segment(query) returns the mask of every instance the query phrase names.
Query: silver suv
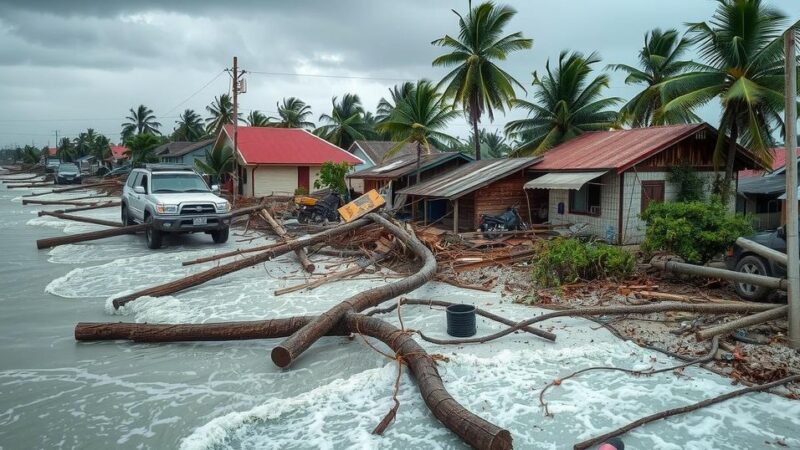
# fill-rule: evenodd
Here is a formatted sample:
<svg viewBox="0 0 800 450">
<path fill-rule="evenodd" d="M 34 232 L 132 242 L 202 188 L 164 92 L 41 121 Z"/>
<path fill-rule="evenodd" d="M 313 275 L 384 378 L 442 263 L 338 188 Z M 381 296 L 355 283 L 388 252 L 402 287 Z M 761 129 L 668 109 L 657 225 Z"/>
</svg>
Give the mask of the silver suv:
<svg viewBox="0 0 800 450">
<path fill-rule="evenodd" d="M 204 179 L 192 169 L 185 166 L 165 165 L 149 165 L 132 170 L 123 189 L 121 211 L 122 224 L 129 225 L 144 223 L 149 225 L 146 229 L 147 246 L 152 249 L 161 248 L 163 233 L 185 233 L 204 232 L 211 235 L 215 243 L 227 242 L 231 220 L 230 202 L 214 194 L 219 192 L 217 186 L 208 187 Z"/>
</svg>

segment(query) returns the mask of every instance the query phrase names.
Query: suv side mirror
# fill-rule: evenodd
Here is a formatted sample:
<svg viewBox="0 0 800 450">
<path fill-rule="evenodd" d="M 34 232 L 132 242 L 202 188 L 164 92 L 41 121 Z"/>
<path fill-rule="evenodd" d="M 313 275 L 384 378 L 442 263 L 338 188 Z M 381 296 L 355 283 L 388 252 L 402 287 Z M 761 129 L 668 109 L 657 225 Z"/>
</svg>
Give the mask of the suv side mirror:
<svg viewBox="0 0 800 450">
<path fill-rule="evenodd" d="M 219 185 L 212 185 L 211 188 L 212 193 L 217 194 L 219 194 L 220 193 L 220 189 Z"/>
<path fill-rule="evenodd" d="M 135 193 L 140 194 L 144 194 L 146 193 L 144 187 L 142 186 L 135 186 L 133 190 L 134 190 Z"/>
</svg>

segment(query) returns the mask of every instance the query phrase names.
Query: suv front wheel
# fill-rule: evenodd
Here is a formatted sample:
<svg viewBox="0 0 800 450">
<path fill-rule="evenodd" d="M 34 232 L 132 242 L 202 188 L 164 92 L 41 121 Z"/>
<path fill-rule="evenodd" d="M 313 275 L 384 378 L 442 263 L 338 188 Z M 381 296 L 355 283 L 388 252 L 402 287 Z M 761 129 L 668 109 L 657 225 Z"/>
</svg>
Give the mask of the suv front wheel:
<svg viewBox="0 0 800 450">
<path fill-rule="evenodd" d="M 135 223 L 130 216 L 129 210 L 128 210 L 127 206 L 123 204 L 121 208 L 121 219 L 123 226 L 128 226 L 135 225 Z"/>
<path fill-rule="evenodd" d="M 769 288 L 742 282 L 735 282 L 734 287 L 737 294 L 745 300 L 754 301 L 762 301 L 773 291 Z M 767 267 L 763 259 L 753 255 L 747 255 L 739 260 L 736 266 L 736 271 L 742 273 L 752 274 L 756 275 L 769 276 Z"/>
<path fill-rule="evenodd" d="M 225 228 L 218 230 L 212 231 L 211 234 L 213 241 L 217 244 L 221 244 L 227 242 L 229 235 L 229 228 Z"/>
<path fill-rule="evenodd" d="M 152 216 L 148 216 L 145 222 L 147 225 L 145 232 L 146 239 L 148 248 L 153 249 L 159 249 L 162 245 L 162 232 L 154 228 L 152 224 L 153 221 Z"/>
</svg>

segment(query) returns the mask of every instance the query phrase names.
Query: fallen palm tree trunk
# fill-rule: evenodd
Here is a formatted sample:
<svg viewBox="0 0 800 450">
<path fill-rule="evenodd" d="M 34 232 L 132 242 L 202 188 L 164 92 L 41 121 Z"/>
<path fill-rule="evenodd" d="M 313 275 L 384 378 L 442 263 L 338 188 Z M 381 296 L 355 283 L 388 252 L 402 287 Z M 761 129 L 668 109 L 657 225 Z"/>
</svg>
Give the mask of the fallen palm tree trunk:
<svg viewBox="0 0 800 450">
<path fill-rule="evenodd" d="M 130 226 L 110 228 L 110 229 L 58 237 L 41 239 L 36 241 L 37 249 L 43 249 L 50 248 L 62 245 L 88 241 L 129 234 L 133 234 L 137 232 L 143 231 L 147 228 L 147 224 L 139 224 Z"/>
<path fill-rule="evenodd" d="M 325 241 L 331 237 L 351 231 L 367 224 L 369 220 L 361 219 L 337 227 L 315 235 L 287 242 L 273 248 L 243 259 L 215 267 L 202 272 L 167 283 L 149 288 L 115 299 L 112 304 L 117 309 L 131 301 L 143 296 L 152 296 L 157 297 L 172 294 L 228 274 L 266 261 L 289 252 Z"/>
<path fill-rule="evenodd" d="M 753 303 L 731 304 L 702 304 L 680 303 L 662 303 L 653 305 L 595 307 L 576 309 L 567 309 L 548 313 L 519 322 L 507 329 L 493 334 L 471 338 L 457 339 L 440 339 L 429 337 L 418 331 L 419 335 L 425 340 L 432 343 L 443 345 L 478 343 L 483 343 L 503 337 L 526 326 L 543 321 L 558 317 L 573 316 L 592 316 L 634 314 L 644 314 L 668 312 L 690 312 L 702 314 L 736 314 L 765 311 L 783 305 Z"/>
<path fill-rule="evenodd" d="M 264 218 L 274 231 L 285 243 L 291 240 L 291 238 L 288 234 L 283 226 L 275 220 L 272 216 L 266 209 L 262 209 L 259 213 L 262 218 Z M 313 273 L 315 269 L 315 265 L 310 260 L 305 249 L 303 248 L 298 248 L 294 252 L 303 268 L 307 273 Z"/>
<path fill-rule="evenodd" d="M 86 217 L 71 215 L 59 212 L 41 211 L 39 216 L 49 216 L 56 217 L 61 219 L 82 222 L 113 227 L 121 227 L 123 224 L 119 222 L 116 222 Z"/>
<path fill-rule="evenodd" d="M 745 238 L 740 237 L 736 239 L 736 244 L 744 249 L 763 257 L 785 265 L 788 263 L 788 258 L 786 254 Z"/>
<path fill-rule="evenodd" d="M 348 312 L 360 312 L 383 302 L 414 290 L 423 285 L 433 278 L 437 269 L 436 259 L 429 249 L 414 236 L 378 214 L 370 213 L 365 216 L 391 233 L 411 250 L 418 257 L 423 260 L 423 265 L 417 273 L 395 282 L 359 293 L 341 302 L 321 315 L 314 321 L 306 325 L 273 349 L 271 355 L 273 362 L 280 367 L 286 367 L 317 340 L 324 335 Z"/>
<path fill-rule="evenodd" d="M 227 258 L 244 254 L 263 251 L 278 247 L 285 244 L 282 242 L 275 242 L 277 243 L 268 244 L 260 246 L 235 250 L 210 256 L 182 262 L 182 266 L 186 266 L 209 262 Z"/>
<path fill-rule="evenodd" d="M 234 210 L 230 213 L 232 217 L 236 217 L 249 214 L 256 213 L 263 209 L 265 207 L 260 204 L 254 206 L 246 207 Z"/>
<path fill-rule="evenodd" d="M 788 313 L 788 306 L 782 306 L 737 319 L 727 323 L 701 330 L 696 333 L 697 340 L 702 341 L 721 334 L 729 333 L 741 328 L 745 328 L 763 323 L 769 321 L 786 317 Z"/>
<path fill-rule="evenodd" d="M 405 297 L 400 299 L 399 304 L 395 303 L 385 308 L 370 310 L 367 315 L 383 314 L 388 313 L 397 309 L 399 305 L 410 305 L 433 306 L 445 307 L 456 305 L 456 303 L 436 300 L 410 299 Z M 476 308 L 475 313 L 485 318 L 510 326 L 516 326 L 516 322 L 482 309 Z M 526 326 L 519 329 L 551 341 L 555 341 L 557 337 L 555 334 L 534 327 Z"/>
<path fill-rule="evenodd" d="M 28 188 L 36 188 L 43 187 L 52 186 L 55 184 L 51 182 L 42 182 L 40 183 L 15 184 L 10 184 L 6 186 L 8 188 L 6 189 Z"/>
<path fill-rule="evenodd" d="M 29 180 L 37 178 L 43 176 L 39 174 L 33 174 L 30 176 L 26 177 L 14 178 L 0 177 L 0 178 L 3 182 L 4 183 L 12 183 L 16 182 Z"/>
<path fill-rule="evenodd" d="M 35 204 L 40 205 L 57 205 L 80 206 L 92 206 L 97 205 L 97 202 L 87 202 L 68 200 L 49 200 L 27 199 L 23 199 L 22 202 L 23 205 Z"/>
<path fill-rule="evenodd" d="M 787 280 L 768 276 L 738 272 L 704 266 L 700 266 L 672 261 L 652 261 L 653 267 L 669 272 L 723 279 L 765 287 L 772 289 L 786 290 L 788 285 Z"/>
<path fill-rule="evenodd" d="M 600 436 L 575 444 L 573 448 L 577 450 L 587 449 L 603 442 L 608 439 L 622 435 L 640 426 L 665 418 L 698 410 L 704 407 L 716 404 L 748 393 L 765 391 L 780 386 L 793 382 L 800 381 L 800 375 L 794 375 L 766 384 L 753 386 L 734 391 L 712 398 L 701 401 L 691 405 L 675 408 L 650 415 L 636 421 L 618 429 Z"/>
<path fill-rule="evenodd" d="M 511 449 L 512 439 L 509 432 L 468 411 L 447 392 L 433 358 L 407 333 L 382 320 L 360 314 L 349 313 L 325 334 L 332 335 L 342 335 L 357 333 L 380 340 L 395 352 L 409 368 L 416 380 L 423 399 L 430 410 L 438 420 L 472 447 L 483 449 Z M 296 317 L 264 321 L 203 324 L 137 324 L 115 323 L 78 323 L 74 333 L 77 340 L 86 341 L 127 339 L 143 342 L 192 341 L 196 340 L 207 341 L 275 338 L 290 335 L 317 318 L 311 317 Z"/>
<path fill-rule="evenodd" d="M 83 184 L 69 187 L 59 188 L 53 189 L 49 191 L 29 194 L 25 195 L 25 197 L 31 197 L 45 195 L 49 194 L 69 192 L 79 190 L 87 189 L 95 187 L 111 187 L 119 185 L 117 182 L 103 182 L 101 183 Z"/>
<path fill-rule="evenodd" d="M 330 274 L 309 282 L 277 290 L 274 293 L 276 296 L 304 289 L 311 290 L 324 284 L 340 280 L 347 277 L 354 276 L 363 272 L 368 267 L 379 262 L 388 257 L 388 253 L 381 253 L 375 255 L 369 259 L 364 261 L 356 261 L 356 266 L 346 269 L 342 271 Z"/>
<path fill-rule="evenodd" d="M 117 201 L 108 201 L 101 203 L 94 204 L 87 206 L 83 206 L 74 208 L 62 209 L 56 212 L 67 213 L 76 212 L 103 208 L 116 207 L 121 205 L 121 203 Z"/>
</svg>

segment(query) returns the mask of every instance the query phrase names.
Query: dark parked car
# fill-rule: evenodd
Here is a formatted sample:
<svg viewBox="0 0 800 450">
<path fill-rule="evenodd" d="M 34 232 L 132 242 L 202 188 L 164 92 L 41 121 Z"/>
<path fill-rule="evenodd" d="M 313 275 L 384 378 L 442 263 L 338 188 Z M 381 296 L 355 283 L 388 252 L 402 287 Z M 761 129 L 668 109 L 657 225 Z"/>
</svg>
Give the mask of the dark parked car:
<svg viewBox="0 0 800 450">
<path fill-rule="evenodd" d="M 56 171 L 55 180 L 56 184 L 81 184 L 81 175 L 80 170 L 76 164 L 70 163 L 61 163 Z"/>
<path fill-rule="evenodd" d="M 776 277 L 786 277 L 786 266 L 762 257 L 735 245 L 726 259 L 728 268 L 739 272 Z M 785 229 L 781 227 L 776 230 L 757 234 L 747 238 L 750 240 L 775 250 L 786 253 Z M 772 289 L 739 282 L 734 282 L 734 288 L 739 296 L 749 301 L 762 301 L 772 293 Z"/>
</svg>

